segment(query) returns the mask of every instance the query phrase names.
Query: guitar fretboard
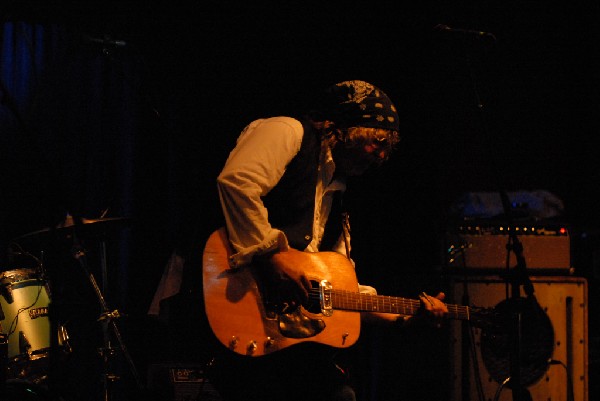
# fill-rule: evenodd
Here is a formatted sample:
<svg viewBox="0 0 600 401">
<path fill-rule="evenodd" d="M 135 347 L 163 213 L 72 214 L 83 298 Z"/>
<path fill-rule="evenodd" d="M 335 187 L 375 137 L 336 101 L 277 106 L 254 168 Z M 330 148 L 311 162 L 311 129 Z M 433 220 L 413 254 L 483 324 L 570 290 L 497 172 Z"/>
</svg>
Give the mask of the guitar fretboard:
<svg viewBox="0 0 600 401">
<path fill-rule="evenodd" d="M 369 312 L 373 312 L 390 313 L 406 315 L 416 315 L 422 307 L 420 301 L 412 299 L 399 297 L 364 294 L 349 291 L 331 290 L 331 300 L 334 309 Z M 448 311 L 447 317 L 462 320 L 470 320 L 470 311 L 468 306 L 446 304 Z"/>
</svg>

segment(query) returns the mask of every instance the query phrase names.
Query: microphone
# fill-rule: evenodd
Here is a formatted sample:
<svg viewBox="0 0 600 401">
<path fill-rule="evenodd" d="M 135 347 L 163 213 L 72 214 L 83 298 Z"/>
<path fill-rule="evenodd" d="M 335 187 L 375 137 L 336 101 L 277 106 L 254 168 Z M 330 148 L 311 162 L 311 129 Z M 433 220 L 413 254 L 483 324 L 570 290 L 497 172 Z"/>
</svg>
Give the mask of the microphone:
<svg viewBox="0 0 600 401">
<path fill-rule="evenodd" d="M 96 43 L 100 44 L 104 46 L 125 47 L 127 44 L 125 41 L 121 40 L 114 40 L 109 37 L 110 36 L 106 36 L 103 38 L 98 38 L 92 37 L 88 35 L 85 35 L 84 38 L 87 42 L 92 43 Z"/>
<path fill-rule="evenodd" d="M 433 29 L 437 31 L 449 33 L 455 33 L 473 37 L 478 38 L 484 38 L 488 37 L 496 41 L 496 37 L 492 33 L 474 30 L 465 29 L 459 28 L 452 28 L 447 25 L 443 24 L 437 24 Z"/>
</svg>

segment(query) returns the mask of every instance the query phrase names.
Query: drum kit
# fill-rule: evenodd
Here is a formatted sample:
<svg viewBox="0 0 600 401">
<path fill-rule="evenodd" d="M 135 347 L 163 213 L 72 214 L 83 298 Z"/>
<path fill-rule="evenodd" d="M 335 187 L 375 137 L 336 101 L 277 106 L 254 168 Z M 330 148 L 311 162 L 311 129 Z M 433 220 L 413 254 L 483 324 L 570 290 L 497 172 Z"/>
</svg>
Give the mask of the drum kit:
<svg viewBox="0 0 600 401">
<path fill-rule="evenodd" d="M 81 269 L 100 307 L 100 313 L 95 320 L 100 327 L 103 344 L 96 350 L 101 367 L 102 400 L 113 400 L 114 384 L 120 378 L 112 370 L 112 360 L 117 351 L 112 345 L 111 339 L 115 339 L 135 381 L 140 386 L 139 378 L 134 364 L 124 343 L 116 321 L 121 315 L 118 310 L 110 310 L 104 296 L 107 271 L 106 260 L 106 235 L 109 231 L 125 227 L 130 221 L 126 218 L 103 218 L 91 220 L 69 216 L 57 226 L 28 233 L 11 241 L 10 253 L 29 260 L 24 267 L 0 272 L 0 400 L 65 400 L 55 392 L 53 384 L 59 365 L 73 352 L 67 326 L 59 319 L 61 302 L 56 302 L 57 293 L 53 291 L 56 277 L 45 264 L 43 249 L 39 258 L 26 250 L 22 244 L 49 243 L 58 239 L 69 241 L 70 257 Z M 87 252 L 82 241 L 89 238 L 95 239 L 101 244 L 100 264 L 103 281 L 103 290 L 98 284 L 87 261 Z"/>
</svg>

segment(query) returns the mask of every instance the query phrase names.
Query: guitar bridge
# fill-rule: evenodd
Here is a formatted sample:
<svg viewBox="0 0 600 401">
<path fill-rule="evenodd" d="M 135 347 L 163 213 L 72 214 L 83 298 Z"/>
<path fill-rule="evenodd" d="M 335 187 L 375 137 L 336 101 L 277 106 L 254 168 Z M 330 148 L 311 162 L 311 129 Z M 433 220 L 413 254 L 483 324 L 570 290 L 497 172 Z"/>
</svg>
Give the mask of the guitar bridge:
<svg viewBox="0 0 600 401">
<path fill-rule="evenodd" d="M 332 299 L 331 295 L 332 289 L 332 285 L 326 280 L 321 280 L 319 284 L 319 293 L 321 312 L 324 316 L 331 316 L 333 313 Z"/>
</svg>

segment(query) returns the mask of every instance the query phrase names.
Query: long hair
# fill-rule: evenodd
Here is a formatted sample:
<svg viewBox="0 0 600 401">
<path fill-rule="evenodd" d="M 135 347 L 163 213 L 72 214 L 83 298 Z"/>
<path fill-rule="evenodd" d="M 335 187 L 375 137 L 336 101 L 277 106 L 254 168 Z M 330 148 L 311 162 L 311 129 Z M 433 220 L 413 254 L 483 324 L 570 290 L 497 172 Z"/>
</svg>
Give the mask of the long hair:
<svg viewBox="0 0 600 401">
<path fill-rule="evenodd" d="M 396 146 L 400 141 L 400 137 L 398 132 L 394 130 L 389 130 L 381 128 L 365 127 L 359 127 L 340 128 L 336 127 L 335 123 L 327 120 L 323 121 L 318 121 L 310 120 L 314 127 L 321 132 L 322 137 L 327 141 L 329 146 L 332 148 L 339 143 L 343 143 L 347 148 L 355 148 L 362 147 L 369 144 L 377 144 L 381 150 L 385 150 L 386 158 L 392 153 Z"/>
</svg>

